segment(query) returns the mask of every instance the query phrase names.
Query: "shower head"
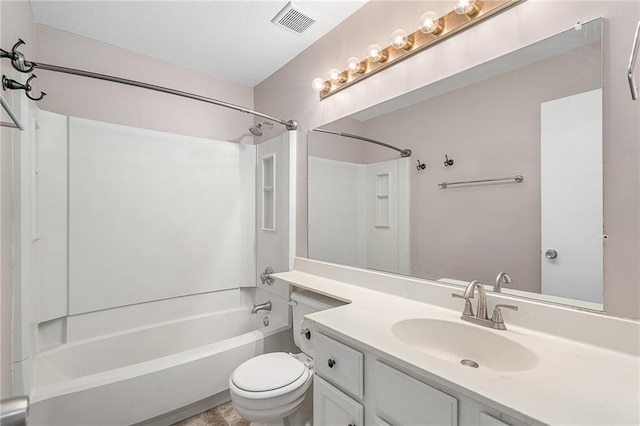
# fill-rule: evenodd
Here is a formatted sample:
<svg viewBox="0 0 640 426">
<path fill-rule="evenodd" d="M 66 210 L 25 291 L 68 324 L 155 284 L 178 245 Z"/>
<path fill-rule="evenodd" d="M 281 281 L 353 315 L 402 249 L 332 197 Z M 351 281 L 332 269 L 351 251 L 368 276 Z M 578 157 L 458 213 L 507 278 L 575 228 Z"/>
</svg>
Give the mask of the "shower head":
<svg viewBox="0 0 640 426">
<path fill-rule="evenodd" d="M 249 131 L 255 136 L 262 136 L 263 134 L 262 129 L 261 129 L 263 125 L 267 125 L 268 127 L 273 128 L 273 123 L 268 121 L 263 121 L 256 125 L 253 125 L 249 127 Z"/>
</svg>

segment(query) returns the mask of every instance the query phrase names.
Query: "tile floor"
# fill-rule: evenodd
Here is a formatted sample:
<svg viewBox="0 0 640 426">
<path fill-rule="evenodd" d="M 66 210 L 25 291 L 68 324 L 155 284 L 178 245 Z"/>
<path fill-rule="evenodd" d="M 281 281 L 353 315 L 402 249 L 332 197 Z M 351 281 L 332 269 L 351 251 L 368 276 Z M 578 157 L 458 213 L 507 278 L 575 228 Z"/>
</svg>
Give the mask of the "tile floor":
<svg viewBox="0 0 640 426">
<path fill-rule="evenodd" d="M 249 426 L 249 422 L 242 419 L 232 406 L 231 402 L 229 402 L 189 418 L 175 424 L 172 426 Z"/>
</svg>

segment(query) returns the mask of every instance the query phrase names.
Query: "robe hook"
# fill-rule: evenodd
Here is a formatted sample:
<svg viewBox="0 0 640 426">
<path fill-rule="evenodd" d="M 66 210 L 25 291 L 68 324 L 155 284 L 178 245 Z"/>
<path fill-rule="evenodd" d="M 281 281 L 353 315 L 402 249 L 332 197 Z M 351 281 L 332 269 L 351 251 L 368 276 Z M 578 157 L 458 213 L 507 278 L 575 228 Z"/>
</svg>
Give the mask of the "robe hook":
<svg viewBox="0 0 640 426">
<path fill-rule="evenodd" d="M 0 58 L 7 58 L 11 59 L 12 65 L 17 71 L 24 73 L 30 73 L 36 66 L 36 64 L 31 62 L 27 61 L 23 53 L 17 50 L 19 46 L 26 44 L 23 40 L 19 38 L 12 48 L 10 53 L 4 50 L 5 49 L 0 49 Z"/>
<path fill-rule="evenodd" d="M 454 164 L 454 160 L 448 158 L 448 155 L 445 155 L 445 159 L 444 163 L 445 167 L 452 166 Z"/>
<path fill-rule="evenodd" d="M 27 97 L 34 101 L 40 101 L 46 96 L 46 92 L 41 92 L 40 96 L 36 98 L 30 95 L 32 88 L 30 82 L 37 77 L 34 73 L 27 80 L 24 84 L 20 83 L 15 80 L 9 78 L 4 75 L 2 77 L 2 88 L 5 90 L 24 90 Z"/>
</svg>

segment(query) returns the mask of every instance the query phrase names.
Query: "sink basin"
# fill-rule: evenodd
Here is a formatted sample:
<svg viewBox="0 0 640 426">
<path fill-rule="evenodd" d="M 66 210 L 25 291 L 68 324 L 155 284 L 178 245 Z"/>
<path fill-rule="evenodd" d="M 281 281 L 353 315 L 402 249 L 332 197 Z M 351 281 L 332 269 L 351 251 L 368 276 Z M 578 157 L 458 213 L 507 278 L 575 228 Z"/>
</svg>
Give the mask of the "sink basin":
<svg viewBox="0 0 640 426">
<path fill-rule="evenodd" d="M 500 331 L 496 332 L 473 325 L 442 320 L 428 319 L 411 319 L 401 321 L 393 325 L 392 332 L 399 340 L 429 355 L 461 364 L 462 360 L 470 360 L 478 364 L 478 367 L 499 371 L 523 371 L 533 368 L 538 362 L 537 356 L 530 350 L 524 346 L 506 337 L 499 335 Z M 464 365 L 470 365 L 467 361 Z"/>
</svg>

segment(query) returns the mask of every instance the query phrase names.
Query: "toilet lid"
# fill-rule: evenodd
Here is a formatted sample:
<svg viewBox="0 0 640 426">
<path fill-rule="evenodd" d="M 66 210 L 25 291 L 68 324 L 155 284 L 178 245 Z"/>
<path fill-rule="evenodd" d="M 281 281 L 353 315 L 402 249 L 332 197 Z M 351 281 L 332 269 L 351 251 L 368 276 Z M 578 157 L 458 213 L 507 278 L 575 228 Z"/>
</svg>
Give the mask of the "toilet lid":
<svg viewBox="0 0 640 426">
<path fill-rule="evenodd" d="M 234 384 L 239 388 L 247 391 L 260 392 L 276 389 L 289 385 L 298 379 L 305 373 L 306 367 L 300 362 L 288 354 L 280 352 L 261 355 L 245 362 L 238 367 L 233 373 L 231 378 Z"/>
</svg>

